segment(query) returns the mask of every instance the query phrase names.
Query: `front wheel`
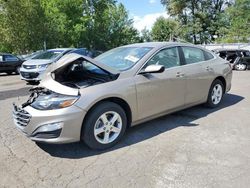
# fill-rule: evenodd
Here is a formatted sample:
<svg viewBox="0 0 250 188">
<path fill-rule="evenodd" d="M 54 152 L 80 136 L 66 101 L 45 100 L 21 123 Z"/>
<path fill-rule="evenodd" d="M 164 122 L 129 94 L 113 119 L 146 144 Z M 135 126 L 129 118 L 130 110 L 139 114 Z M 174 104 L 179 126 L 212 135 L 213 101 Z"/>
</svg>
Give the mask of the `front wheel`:
<svg viewBox="0 0 250 188">
<path fill-rule="evenodd" d="M 245 64 L 239 63 L 241 64 L 236 64 L 235 66 L 235 70 L 240 71 L 245 71 L 247 69 L 247 65 Z"/>
<path fill-rule="evenodd" d="M 81 138 L 86 144 L 86 145 L 92 149 L 96 149 L 101 150 L 109 148 L 113 146 L 121 139 L 125 132 L 127 125 L 127 119 L 126 114 L 122 108 L 118 104 L 111 102 L 103 102 L 98 105 L 91 110 L 87 116 L 82 128 Z"/>
<path fill-rule="evenodd" d="M 223 83 L 219 80 L 215 80 L 212 84 L 209 91 L 208 98 L 206 104 L 208 107 L 213 108 L 217 107 L 220 104 L 223 97 L 224 91 L 224 87 Z"/>
</svg>

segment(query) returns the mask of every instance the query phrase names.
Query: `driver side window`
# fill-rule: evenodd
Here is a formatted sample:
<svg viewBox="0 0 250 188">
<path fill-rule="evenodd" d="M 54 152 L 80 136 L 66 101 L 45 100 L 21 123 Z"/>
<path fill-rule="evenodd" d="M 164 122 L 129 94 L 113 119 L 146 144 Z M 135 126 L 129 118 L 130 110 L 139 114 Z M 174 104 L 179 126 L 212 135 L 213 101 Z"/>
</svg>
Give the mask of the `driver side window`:
<svg viewBox="0 0 250 188">
<path fill-rule="evenodd" d="M 169 68 L 173 67 L 180 66 L 180 60 L 178 52 L 178 48 L 177 47 L 174 47 L 170 48 L 164 49 L 159 52 L 155 55 L 149 60 L 144 68 L 150 65 L 162 65 L 166 68 Z"/>
</svg>

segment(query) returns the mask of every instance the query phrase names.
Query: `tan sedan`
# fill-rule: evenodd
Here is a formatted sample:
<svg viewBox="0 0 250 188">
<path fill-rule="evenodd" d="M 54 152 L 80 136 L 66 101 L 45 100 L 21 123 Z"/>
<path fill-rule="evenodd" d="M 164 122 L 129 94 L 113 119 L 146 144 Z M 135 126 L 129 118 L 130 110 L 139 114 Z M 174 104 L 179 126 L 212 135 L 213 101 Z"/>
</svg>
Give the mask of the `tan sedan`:
<svg viewBox="0 0 250 188">
<path fill-rule="evenodd" d="M 75 54 L 66 55 L 56 63 L 49 67 L 40 85 L 33 89 L 30 97 L 27 102 L 21 105 L 13 105 L 13 114 L 15 125 L 31 139 L 38 142 L 55 143 L 67 143 L 83 140 L 90 148 L 97 149 L 109 148 L 118 142 L 124 134 L 127 128 L 163 115 L 199 104 L 205 103 L 210 107 L 216 107 L 220 104 L 224 93 L 229 91 L 231 87 L 232 70 L 229 63 L 211 52 L 196 46 L 179 43 L 167 43 L 155 42 L 153 43 L 143 43 L 128 45 L 113 49 L 93 59 Z"/>
</svg>

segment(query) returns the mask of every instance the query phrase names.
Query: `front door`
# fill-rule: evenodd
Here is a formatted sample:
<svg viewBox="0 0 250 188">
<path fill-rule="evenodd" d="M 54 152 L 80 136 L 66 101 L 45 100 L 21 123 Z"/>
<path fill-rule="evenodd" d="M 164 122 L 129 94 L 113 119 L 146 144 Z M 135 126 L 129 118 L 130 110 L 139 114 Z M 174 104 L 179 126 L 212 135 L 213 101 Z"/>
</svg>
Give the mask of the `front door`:
<svg viewBox="0 0 250 188">
<path fill-rule="evenodd" d="M 137 100 L 139 119 L 141 119 L 162 113 L 176 108 L 184 105 L 184 98 L 186 86 L 186 81 L 184 77 L 177 47 L 170 47 L 172 48 L 167 48 L 160 51 L 155 55 L 143 66 L 142 71 L 149 65 L 156 64 L 165 66 L 165 71 L 162 73 L 156 73 L 140 75 L 140 74 L 136 75 L 135 79 L 137 94 Z"/>
</svg>

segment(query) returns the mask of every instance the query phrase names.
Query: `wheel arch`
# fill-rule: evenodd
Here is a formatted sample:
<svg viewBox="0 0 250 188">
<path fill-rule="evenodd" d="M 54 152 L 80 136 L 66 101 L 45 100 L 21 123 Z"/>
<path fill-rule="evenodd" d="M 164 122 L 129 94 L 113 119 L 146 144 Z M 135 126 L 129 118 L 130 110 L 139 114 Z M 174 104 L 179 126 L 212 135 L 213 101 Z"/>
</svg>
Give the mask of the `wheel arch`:
<svg viewBox="0 0 250 188">
<path fill-rule="evenodd" d="M 86 119 L 86 118 L 92 111 L 96 106 L 104 102 L 112 102 L 118 104 L 124 111 L 126 115 L 127 119 L 127 127 L 130 127 L 132 120 L 132 111 L 128 103 L 123 99 L 119 97 L 108 97 L 103 99 L 102 99 L 92 105 L 88 110 L 83 121 L 83 126 L 84 124 L 84 123 Z"/>
<path fill-rule="evenodd" d="M 215 78 L 212 83 L 216 80 L 220 80 L 223 84 L 223 93 L 225 93 L 227 85 L 226 86 L 227 82 L 226 84 L 226 80 L 223 76 L 219 76 Z M 211 85 L 212 85 L 212 84 L 211 83 Z"/>
</svg>

